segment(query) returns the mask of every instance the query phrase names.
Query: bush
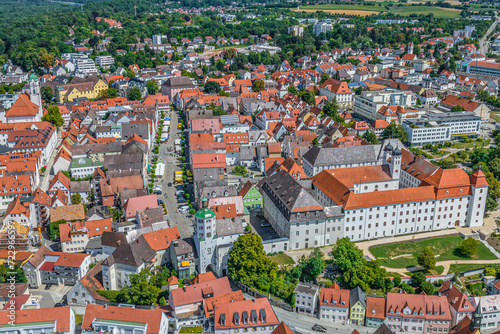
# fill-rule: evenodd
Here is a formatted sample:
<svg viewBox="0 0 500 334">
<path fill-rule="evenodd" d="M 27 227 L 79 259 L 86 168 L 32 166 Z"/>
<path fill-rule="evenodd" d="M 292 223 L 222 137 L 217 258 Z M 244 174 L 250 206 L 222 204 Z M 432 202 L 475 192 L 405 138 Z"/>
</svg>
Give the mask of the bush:
<svg viewBox="0 0 500 334">
<path fill-rule="evenodd" d="M 462 241 L 459 247 L 460 252 L 465 256 L 470 257 L 478 253 L 478 241 L 476 240 L 471 237 L 470 237 L 465 240 Z"/>
</svg>

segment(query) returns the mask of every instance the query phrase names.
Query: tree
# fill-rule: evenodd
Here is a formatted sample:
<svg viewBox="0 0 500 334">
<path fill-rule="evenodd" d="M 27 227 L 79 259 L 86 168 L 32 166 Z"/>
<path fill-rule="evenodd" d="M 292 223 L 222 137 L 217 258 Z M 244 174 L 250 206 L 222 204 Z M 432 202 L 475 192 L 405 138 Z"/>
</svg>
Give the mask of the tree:
<svg viewBox="0 0 500 334">
<path fill-rule="evenodd" d="M 385 128 L 382 134 L 382 137 L 387 138 L 395 138 L 399 139 L 403 143 L 407 141 L 407 133 L 403 126 L 404 125 L 398 125 L 394 122 L 393 121 L 390 125 Z"/>
<path fill-rule="evenodd" d="M 324 114 L 332 118 L 336 118 L 338 115 L 338 105 L 336 99 L 332 100 L 334 101 L 328 102 L 326 103 L 323 109 Z"/>
<path fill-rule="evenodd" d="M 473 237 L 468 237 L 468 238 L 462 241 L 459 247 L 460 252 L 465 256 L 470 257 L 478 253 L 478 241 L 472 238 Z"/>
<path fill-rule="evenodd" d="M 95 204 L 96 199 L 95 192 L 93 188 L 92 187 L 90 191 L 87 195 L 87 198 L 89 202 L 93 205 Z"/>
<path fill-rule="evenodd" d="M 233 175 L 237 175 L 245 177 L 249 176 L 248 175 L 248 171 L 244 166 L 236 165 L 233 169 Z"/>
<path fill-rule="evenodd" d="M 148 94 L 153 95 L 151 94 L 156 94 L 159 90 L 158 84 L 153 80 L 148 80 L 150 81 L 147 81 L 146 85 L 148 93 Z"/>
<path fill-rule="evenodd" d="M 433 284 L 429 282 L 426 281 L 421 284 L 420 289 L 428 295 L 433 295 L 435 292 L 435 288 Z"/>
<path fill-rule="evenodd" d="M 318 138 L 316 137 L 315 137 L 312 142 L 313 145 L 315 146 L 319 146 Z"/>
<path fill-rule="evenodd" d="M 436 264 L 436 260 L 433 252 L 430 247 L 426 247 L 418 256 L 417 258 L 418 264 L 425 268 L 425 269 L 429 271 L 434 269 Z"/>
<path fill-rule="evenodd" d="M 140 88 L 136 87 L 133 88 L 132 87 L 128 93 L 128 99 L 130 100 L 134 100 L 136 101 L 141 100 L 142 96 L 142 94 Z"/>
<path fill-rule="evenodd" d="M 49 226 L 49 234 L 50 240 L 54 241 L 56 238 L 56 236 L 59 236 L 59 225 L 61 224 L 65 224 L 67 220 L 61 219 L 54 222 L 51 222 Z"/>
<path fill-rule="evenodd" d="M 116 89 L 112 87 L 109 87 L 107 90 L 108 98 L 116 98 L 118 97 L 118 93 Z"/>
<path fill-rule="evenodd" d="M 40 90 L 42 99 L 47 103 L 48 103 L 52 100 L 54 96 L 53 91 L 51 87 L 41 87 Z"/>
<path fill-rule="evenodd" d="M 236 241 L 235 241 L 229 254 L 228 265 L 228 274 L 231 279 L 238 281 L 249 286 L 266 290 L 265 287 L 277 274 L 278 269 L 277 264 L 267 257 L 264 251 L 261 237 L 254 233 L 240 235 Z"/>
<path fill-rule="evenodd" d="M 314 248 L 313 252 L 312 252 L 308 258 L 303 257 L 300 262 L 303 264 L 301 279 L 304 281 L 315 281 L 318 276 L 324 269 L 326 264 L 324 259 L 324 255 L 318 248 Z"/>
<path fill-rule="evenodd" d="M 449 110 L 452 112 L 459 112 L 464 111 L 464 109 L 461 105 L 457 105 L 453 107 Z"/>
<path fill-rule="evenodd" d="M 362 138 L 366 140 L 372 144 L 378 144 L 379 142 L 375 133 L 371 132 L 372 131 L 368 131 L 363 134 Z"/>
<path fill-rule="evenodd" d="M 229 59 L 232 59 L 236 57 L 237 51 L 235 48 L 230 48 L 225 51 L 225 57 Z"/>
<path fill-rule="evenodd" d="M 298 89 L 294 86 L 289 86 L 288 88 L 288 92 L 294 95 L 298 96 L 299 94 L 299 93 Z"/>
<path fill-rule="evenodd" d="M 328 74 L 324 73 L 322 73 L 320 79 L 320 84 L 324 83 L 329 77 Z"/>
<path fill-rule="evenodd" d="M 341 271 L 346 271 L 350 269 L 358 269 L 362 267 L 364 263 L 363 252 L 353 243 L 349 240 L 350 239 L 346 237 L 337 241 L 337 242 L 332 251 L 332 255 L 334 259 L 334 264 L 336 264 Z"/>
<path fill-rule="evenodd" d="M 264 84 L 263 80 L 255 80 L 253 84 L 252 89 L 255 92 L 259 92 L 264 90 Z"/>
<path fill-rule="evenodd" d="M 80 194 L 79 193 L 75 193 L 71 195 L 71 200 L 72 204 L 81 204 L 82 202 L 82 198 Z"/>
<path fill-rule="evenodd" d="M 130 282 L 130 286 L 124 286 L 120 291 L 117 297 L 117 301 L 122 303 L 126 303 L 138 305 L 152 305 L 157 301 L 160 290 L 154 283 L 155 283 L 154 277 L 150 271 L 145 268 L 138 274 L 130 274 L 129 277 Z"/>
<path fill-rule="evenodd" d="M 46 121 L 50 123 L 56 127 L 61 127 L 64 123 L 64 121 L 61 115 L 59 108 L 56 106 L 52 106 L 47 109 L 47 113 L 46 114 L 42 116 L 42 121 Z"/>
<path fill-rule="evenodd" d="M 217 94 L 220 90 L 220 84 L 214 81 L 209 81 L 205 84 L 204 89 L 204 93 L 209 94 Z"/>
</svg>

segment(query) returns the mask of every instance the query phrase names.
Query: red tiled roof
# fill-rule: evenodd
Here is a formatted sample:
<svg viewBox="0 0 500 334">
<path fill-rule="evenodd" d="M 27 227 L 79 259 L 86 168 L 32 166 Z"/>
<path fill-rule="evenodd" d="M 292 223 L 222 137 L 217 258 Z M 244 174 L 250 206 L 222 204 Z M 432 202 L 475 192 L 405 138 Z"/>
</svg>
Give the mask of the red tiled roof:
<svg viewBox="0 0 500 334">
<path fill-rule="evenodd" d="M 73 312 L 69 306 L 64 307 L 32 309 L 18 310 L 15 315 L 15 324 L 21 324 L 29 323 L 54 322 L 57 326 L 56 330 L 60 332 L 71 332 L 70 322 L 71 312 Z M 11 320 L 9 316 L 11 311 L 0 311 L 0 325 L 8 325 Z"/>
<path fill-rule="evenodd" d="M 93 321 L 97 318 L 106 320 L 123 321 L 130 321 L 147 325 L 146 334 L 156 334 L 160 332 L 160 327 L 163 315 L 163 310 L 159 309 L 153 310 L 105 305 L 87 304 L 86 306 L 85 313 L 82 324 L 82 329 L 87 330 L 91 330 Z"/>
</svg>

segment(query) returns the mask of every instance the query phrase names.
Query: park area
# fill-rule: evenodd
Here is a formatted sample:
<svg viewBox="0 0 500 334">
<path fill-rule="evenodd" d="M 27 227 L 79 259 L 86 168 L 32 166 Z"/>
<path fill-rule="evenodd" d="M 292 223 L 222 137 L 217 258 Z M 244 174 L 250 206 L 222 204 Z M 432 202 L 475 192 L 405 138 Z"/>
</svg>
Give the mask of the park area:
<svg viewBox="0 0 500 334">
<path fill-rule="evenodd" d="M 301 6 L 297 11 L 311 12 L 322 11 L 332 14 L 340 14 L 365 16 L 389 11 L 392 13 L 404 16 L 409 16 L 410 14 L 425 15 L 432 13 L 437 18 L 457 18 L 460 14 L 460 10 L 452 8 L 446 8 L 431 6 L 420 5 L 416 6 L 405 5 L 399 6 L 390 6 L 388 11 L 381 3 L 374 3 L 374 5 L 366 5 L 356 4 L 352 5 L 344 4 L 326 4 Z"/>
<path fill-rule="evenodd" d="M 404 242 L 371 247 L 370 251 L 379 262 L 383 266 L 391 268 L 404 268 L 418 266 L 417 257 L 426 247 L 430 247 L 436 257 L 437 262 L 441 261 L 458 260 L 491 260 L 496 259 L 495 255 L 483 244 L 479 241 L 478 246 L 477 253 L 469 257 L 462 254 L 459 247 L 463 239 L 459 236 L 446 236 L 448 237 L 435 238 L 411 242 Z"/>
</svg>

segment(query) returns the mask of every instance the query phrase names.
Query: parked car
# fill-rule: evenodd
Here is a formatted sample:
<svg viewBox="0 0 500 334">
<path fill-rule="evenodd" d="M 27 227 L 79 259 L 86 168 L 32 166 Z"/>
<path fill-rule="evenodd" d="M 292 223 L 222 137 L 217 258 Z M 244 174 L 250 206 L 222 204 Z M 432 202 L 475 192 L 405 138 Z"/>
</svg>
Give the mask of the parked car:
<svg viewBox="0 0 500 334">
<path fill-rule="evenodd" d="M 272 226 L 268 223 L 264 223 L 259 226 L 263 227 L 268 227 Z"/>
<path fill-rule="evenodd" d="M 328 330 L 326 328 L 320 325 L 316 324 L 311 328 L 315 331 L 321 332 L 324 333 Z"/>
<path fill-rule="evenodd" d="M 159 206 L 163 205 L 164 202 L 162 200 L 158 199 L 157 201 Z"/>
<path fill-rule="evenodd" d="M 49 283 L 50 284 L 48 284 L 45 286 L 45 290 L 49 290 L 52 286 L 53 285 Z"/>
<path fill-rule="evenodd" d="M 177 201 L 179 203 L 186 203 L 187 202 L 185 198 L 178 198 Z"/>
<path fill-rule="evenodd" d="M 172 187 L 172 183 L 170 181 L 168 184 L 168 187 Z"/>
</svg>

